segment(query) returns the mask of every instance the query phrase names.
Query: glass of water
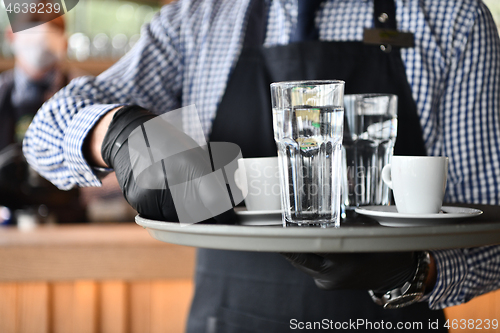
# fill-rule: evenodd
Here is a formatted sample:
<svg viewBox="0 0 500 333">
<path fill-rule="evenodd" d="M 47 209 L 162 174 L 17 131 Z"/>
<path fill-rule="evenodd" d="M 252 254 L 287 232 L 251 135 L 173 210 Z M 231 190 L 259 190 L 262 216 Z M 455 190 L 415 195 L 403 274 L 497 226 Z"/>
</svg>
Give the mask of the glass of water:
<svg viewBox="0 0 500 333">
<path fill-rule="evenodd" d="M 391 202 L 390 190 L 381 177 L 381 170 L 389 161 L 392 156 L 397 133 L 397 96 L 390 94 L 356 94 L 354 95 L 345 95 L 344 99 L 345 117 L 343 145 L 343 167 L 342 204 L 343 214 L 349 216 L 356 207 L 367 205 L 387 205 Z"/>
<path fill-rule="evenodd" d="M 277 145 L 280 174 L 280 183 L 284 225 L 331 227 L 340 225 L 340 200 L 343 123 L 344 114 L 343 110 L 344 82 L 336 79 L 326 81 L 300 81 L 280 82 L 271 84 L 274 136 Z"/>
</svg>

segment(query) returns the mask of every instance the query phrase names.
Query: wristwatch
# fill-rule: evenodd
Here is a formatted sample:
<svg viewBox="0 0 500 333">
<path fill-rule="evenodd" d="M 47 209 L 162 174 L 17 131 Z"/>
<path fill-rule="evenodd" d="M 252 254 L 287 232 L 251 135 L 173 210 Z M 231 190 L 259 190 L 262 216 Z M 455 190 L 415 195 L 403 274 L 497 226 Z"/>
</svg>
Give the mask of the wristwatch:
<svg viewBox="0 0 500 333">
<path fill-rule="evenodd" d="M 418 259 L 416 272 L 411 280 L 407 282 L 401 287 L 393 289 L 382 294 L 376 293 L 372 290 L 368 291 L 373 301 L 377 304 L 382 306 L 386 309 L 394 309 L 407 306 L 417 302 L 424 296 L 426 286 L 425 282 L 429 273 L 430 257 L 429 251 L 418 252 Z"/>
</svg>

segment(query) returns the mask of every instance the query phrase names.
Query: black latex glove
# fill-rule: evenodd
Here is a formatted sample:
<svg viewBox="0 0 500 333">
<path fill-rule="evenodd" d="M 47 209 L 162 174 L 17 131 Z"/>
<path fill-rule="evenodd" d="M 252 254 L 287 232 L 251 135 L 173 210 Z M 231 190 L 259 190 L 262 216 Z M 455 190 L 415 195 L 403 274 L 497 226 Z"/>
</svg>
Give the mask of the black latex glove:
<svg viewBox="0 0 500 333">
<path fill-rule="evenodd" d="M 384 293 L 395 288 L 400 287 L 406 282 L 412 279 L 417 269 L 417 257 L 414 252 L 399 252 L 395 253 L 326 253 L 322 254 L 302 253 L 282 253 L 293 266 L 313 277 L 316 284 L 320 289 L 330 290 L 341 289 L 356 289 L 373 290 L 378 293 Z"/>
<path fill-rule="evenodd" d="M 156 115 L 140 107 L 132 105 L 124 107 L 118 110 L 113 117 L 104 139 L 101 151 L 102 156 L 107 165 L 114 169 L 125 199 L 141 216 L 151 219 L 174 222 L 179 220 L 168 183 L 166 173 L 175 177 L 175 173 L 189 174 L 195 181 L 188 183 L 194 193 L 203 192 L 206 184 L 199 181 L 200 177 L 212 171 L 207 169 L 206 156 L 202 150 L 186 148 L 191 152 L 187 154 L 179 154 L 153 164 L 135 180 L 129 154 L 129 135 L 139 126 L 156 117 Z M 194 147 L 194 141 L 186 134 L 165 122 L 157 122 L 159 128 L 155 128 L 156 133 L 161 133 L 162 138 L 161 142 L 165 145 L 171 145 L 182 151 L 184 147 Z M 231 209 L 213 218 L 218 222 L 226 224 L 234 223 L 235 212 Z M 143 155 L 147 164 L 149 158 L 147 149 Z M 206 200 L 218 200 L 218 198 L 205 195 Z M 164 147 L 154 147 L 161 151 Z M 206 207 L 210 207 L 209 202 Z"/>
</svg>

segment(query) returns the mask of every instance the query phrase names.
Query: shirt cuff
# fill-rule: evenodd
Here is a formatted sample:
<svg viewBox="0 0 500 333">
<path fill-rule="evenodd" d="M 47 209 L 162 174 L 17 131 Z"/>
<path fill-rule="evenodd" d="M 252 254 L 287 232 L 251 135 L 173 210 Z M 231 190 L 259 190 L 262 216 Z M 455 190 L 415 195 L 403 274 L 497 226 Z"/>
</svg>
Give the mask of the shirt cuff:
<svg viewBox="0 0 500 333">
<path fill-rule="evenodd" d="M 464 253 L 459 249 L 454 250 L 444 250 L 432 252 L 436 266 L 437 275 L 435 287 L 425 298 L 429 303 L 429 307 L 432 309 L 442 309 L 446 307 L 457 305 L 463 303 L 463 286 L 468 273 L 467 259 Z"/>
<path fill-rule="evenodd" d="M 103 115 L 117 107 L 124 105 L 122 104 L 97 104 L 82 109 L 74 115 L 67 129 L 64 137 L 63 148 L 66 166 L 70 174 L 76 181 L 78 185 L 82 187 L 93 186 L 100 186 L 101 183 L 99 179 L 100 173 L 88 164 L 83 155 L 83 144 L 89 132 L 100 119 Z"/>
</svg>

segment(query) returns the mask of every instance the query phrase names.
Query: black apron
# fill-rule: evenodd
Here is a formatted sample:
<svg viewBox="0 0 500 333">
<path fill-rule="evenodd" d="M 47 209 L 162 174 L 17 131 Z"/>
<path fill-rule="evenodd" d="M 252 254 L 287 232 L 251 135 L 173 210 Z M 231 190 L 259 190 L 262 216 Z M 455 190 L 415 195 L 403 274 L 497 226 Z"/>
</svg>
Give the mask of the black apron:
<svg viewBox="0 0 500 333">
<path fill-rule="evenodd" d="M 264 1 L 256 0 L 251 2 L 248 12 L 248 20 L 243 49 L 231 75 L 223 98 L 219 106 L 210 137 L 210 141 L 224 141 L 239 144 L 244 157 L 276 156 L 277 151 L 273 136 L 269 84 L 278 81 L 316 79 L 340 79 L 346 82 L 346 93 L 393 93 L 399 96 L 398 119 L 398 135 L 395 151 L 400 154 L 425 155 L 419 119 L 400 55 L 399 50 L 393 47 L 391 52 L 382 51 L 380 46 L 366 45 L 361 42 L 326 42 L 310 41 L 266 48 L 262 46 L 267 26 L 267 9 Z M 366 291 L 325 291 L 317 289 L 312 278 L 294 268 L 280 254 L 199 249 L 195 277 L 196 287 L 187 329 L 188 333 L 265 332 L 291 332 L 299 322 L 321 322 L 325 319 L 336 323 L 352 323 L 359 319 L 370 323 L 392 322 L 394 328 L 398 322 L 408 323 L 421 322 L 424 331 L 430 321 L 439 320 L 440 328 L 444 322 L 443 311 L 429 311 L 427 303 L 421 303 L 397 310 L 386 310 L 373 303 Z M 395 18 L 395 9 L 392 1 L 375 0 L 375 19 L 382 11 Z M 371 331 L 361 325 L 356 331 Z M 395 29 L 395 20 L 389 20 L 392 24 Z"/>
</svg>

